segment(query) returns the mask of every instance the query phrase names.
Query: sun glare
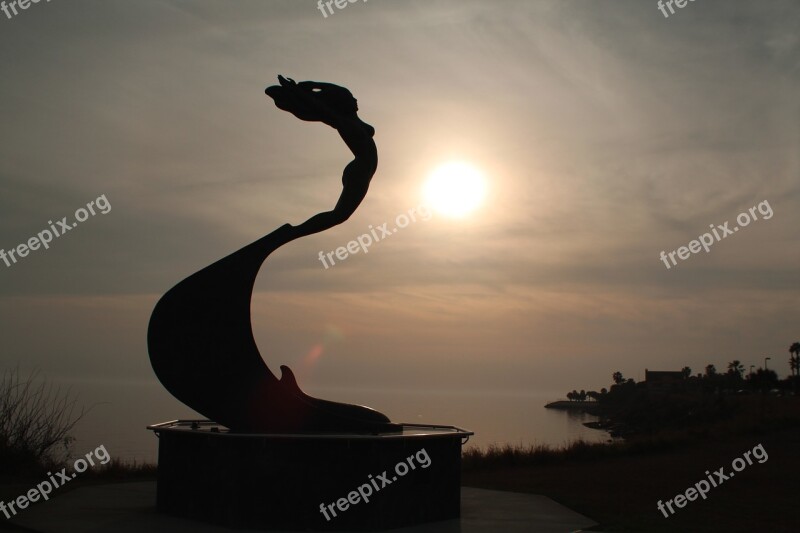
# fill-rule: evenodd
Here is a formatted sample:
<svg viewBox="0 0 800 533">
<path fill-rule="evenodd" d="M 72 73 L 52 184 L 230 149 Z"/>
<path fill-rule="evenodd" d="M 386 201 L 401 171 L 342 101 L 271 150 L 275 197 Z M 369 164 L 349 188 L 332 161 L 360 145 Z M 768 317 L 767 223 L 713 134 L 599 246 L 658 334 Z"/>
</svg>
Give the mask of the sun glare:
<svg viewBox="0 0 800 533">
<path fill-rule="evenodd" d="M 476 168 L 469 164 L 461 162 L 452 162 L 440 166 L 431 173 L 424 186 L 424 195 L 426 203 L 432 208 L 443 215 L 454 218 L 462 218 L 476 210 L 483 203 L 486 193 L 486 184 L 483 174 Z"/>
</svg>

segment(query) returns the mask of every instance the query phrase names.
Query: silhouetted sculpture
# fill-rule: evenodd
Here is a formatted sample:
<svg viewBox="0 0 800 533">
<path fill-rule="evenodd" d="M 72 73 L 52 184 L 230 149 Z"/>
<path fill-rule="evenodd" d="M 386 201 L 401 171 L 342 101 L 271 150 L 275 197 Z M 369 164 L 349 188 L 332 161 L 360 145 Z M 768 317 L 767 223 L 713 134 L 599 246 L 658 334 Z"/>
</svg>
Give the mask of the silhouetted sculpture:
<svg viewBox="0 0 800 533">
<path fill-rule="evenodd" d="M 293 114 L 302 120 L 311 121 L 320 121 L 336 129 L 355 157 L 345 168 L 342 179 L 343 189 L 339 199 L 333 210 L 315 215 L 294 229 L 293 239 L 326 230 L 347 220 L 355 211 L 367 193 L 370 182 L 377 168 L 378 159 L 376 146 L 373 140 L 375 130 L 357 116 L 357 101 L 347 89 L 333 84 L 307 81 L 297 84 L 292 80 L 279 76 L 281 85 L 268 87 L 265 92 L 274 99 L 276 106 Z"/>
<path fill-rule="evenodd" d="M 312 398 L 301 391 L 291 370 L 281 365 L 282 376 L 279 380 L 265 364 L 253 338 L 250 316 L 251 295 L 256 277 L 263 262 L 277 248 L 297 238 L 325 230 L 347 220 L 364 198 L 377 167 L 377 150 L 373 139 L 374 129 L 357 117 L 357 102 L 346 88 L 326 83 L 293 81 L 279 76 L 280 85 L 269 87 L 265 91 L 279 107 L 306 121 L 320 121 L 336 129 L 356 158 L 344 169 L 342 194 L 333 210 L 315 215 L 297 227 L 288 224 L 183 280 L 164 295 L 153 310 L 148 331 L 148 348 L 153 369 L 164 386 L 178 399 L 210 419 L 237 432 L 364 432 L 397 431 L 401 426 L 392 424 L 386 416 L 370 408 Z"/>
</svg>

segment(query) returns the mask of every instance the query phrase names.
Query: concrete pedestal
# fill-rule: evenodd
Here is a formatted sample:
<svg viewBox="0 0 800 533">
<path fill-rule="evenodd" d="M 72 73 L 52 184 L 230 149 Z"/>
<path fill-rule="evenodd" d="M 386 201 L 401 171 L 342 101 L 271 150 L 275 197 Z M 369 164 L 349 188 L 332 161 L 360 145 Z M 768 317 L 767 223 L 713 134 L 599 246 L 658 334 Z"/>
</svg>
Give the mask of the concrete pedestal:
<svg viewBox="0 0 800 533">
<path fill-rule="evenodd" d="M 404 425 L 401 432 L 378 434 L 249 434 L 233 433 L 209 421 L 173 421 L 147 427 L 159 437 L 159 473 L 157 489 L 157 508 L 161 512 L 231 527 L 267 530 L 376 531 L 428 522 L 458 518 L 460 514 L 460 471 L 462 442 L 473 433 L 450 426 Z"/>
</svg>

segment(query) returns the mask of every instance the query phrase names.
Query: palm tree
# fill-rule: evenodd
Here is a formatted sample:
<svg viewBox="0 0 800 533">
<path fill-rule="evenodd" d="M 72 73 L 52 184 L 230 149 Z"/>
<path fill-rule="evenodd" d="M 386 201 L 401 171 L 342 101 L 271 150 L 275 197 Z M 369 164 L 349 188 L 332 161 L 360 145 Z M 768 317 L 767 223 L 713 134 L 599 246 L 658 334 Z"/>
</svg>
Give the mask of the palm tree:
<svg viewBox="0 0 800 533">
<path fill-rule="evenodd" d="M 794 342 L 789 349 L 790 354 L 792 354 L 790 357 L 790 368 L 792 369 L 793 375 L 797 375 L 800 376 L 800 342 Z"/>
<path fill-rule="evenodd" d="M 705 367 L 705 376 L 709 378 L 715 376 L 717 373 L 715 366 L 712 364 L 710 364 Z"/>
<path fill-rule="evenodd" d="M 795 356 L 791 356 L 789 362 L 791 371 L 793 376 L 797 376 L 800 371 L 800 358 L 799 358 Z"/>
<path fill-rule="evenodd" d="M 621 372 L 617 371 L 612 374 L 612 378 L 615 384 L 619 385 L 625 381 Z"/>
<path fill-rule="evenodd" d="M 691 376 L 692 372 L 691 368 L 687 366 L 684 366 L 681 371 L 684 377 L 684 378 L 688 378 Z"/>
<path fill-rule="evenodd" d="M 728 374 L 736 374 L 740 380 L 744 371 L 744 367 L 739 360 L 734 360 L 728 363 Z"/>
</svg>

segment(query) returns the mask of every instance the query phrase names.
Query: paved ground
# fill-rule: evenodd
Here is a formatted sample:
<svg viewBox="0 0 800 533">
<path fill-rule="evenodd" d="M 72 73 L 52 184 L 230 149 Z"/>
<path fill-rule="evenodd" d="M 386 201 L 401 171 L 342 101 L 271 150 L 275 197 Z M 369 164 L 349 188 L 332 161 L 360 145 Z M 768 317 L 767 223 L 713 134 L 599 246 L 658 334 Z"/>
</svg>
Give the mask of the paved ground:
<svg viewBox="0 0 800 533">
<path fill-rule="evenodd" d="M 39 533 L 221 533 L 235 531 L 229 529 L 159 514 L 155 510 L 155 481 L 91 486 L 73 490 L 51 500 L 28 508 L 13 520 L 14 524 Z M 399 533 L 501 533 L 569 533 L 595 524 L 592 520 L 576 513 L 543 496 L 469 488 L 462 489 L 462 519 L 393 530 Z"/>
</svg>

